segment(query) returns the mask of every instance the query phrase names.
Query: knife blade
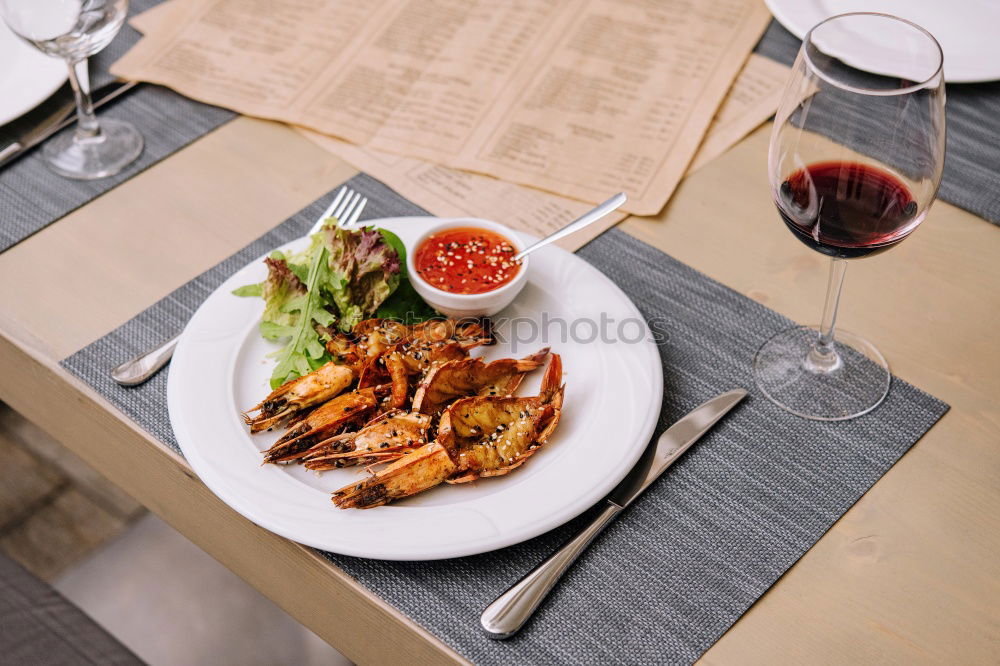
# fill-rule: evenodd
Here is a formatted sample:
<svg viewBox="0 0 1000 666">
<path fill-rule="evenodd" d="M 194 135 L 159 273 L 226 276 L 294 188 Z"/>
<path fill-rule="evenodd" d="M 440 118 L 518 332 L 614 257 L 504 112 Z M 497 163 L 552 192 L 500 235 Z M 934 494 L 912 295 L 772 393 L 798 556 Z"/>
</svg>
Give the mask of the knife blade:
<svg viewBox="0 0 1000 666">
<path fill-rule="evenodd" d="M 0 168 L 21 156 L 37 145 L 76 121 L 74 99 L 70 98 L 57 106 L 40 121 L 25 131 L 17 140 L 0 150 Z M 137 85 L 137 81 L 114 81 L 98 88 L 95 92 L 93 105 L 96 109 L 117 98 Z"/>
<path fill-rule="evenodd" d="M 640 460 L 633 469 L 606 498 L 603 510 L 582 530 L 489 605 L 481 615 L 481 624 L 490 638 L 504 639 L 516 634 L 541 604 L 564 573 L 604 528 L 703 435 L 747 395 L 747 390 L 735 389 L 715 397 L 699 406 L 673 424 L 654 442 L 650 443 Z"/>
<path fill-rule="evenodd" d="M 625 509 L 637 497 L 706 432 L 748 394 L 745 389 L 735 389 L 719 395 L 696 408 L 676 422 L 662 434 L 656 444 L 649 446 L 640 461 L 609 495 L 607 500 Z"/>
</svg>

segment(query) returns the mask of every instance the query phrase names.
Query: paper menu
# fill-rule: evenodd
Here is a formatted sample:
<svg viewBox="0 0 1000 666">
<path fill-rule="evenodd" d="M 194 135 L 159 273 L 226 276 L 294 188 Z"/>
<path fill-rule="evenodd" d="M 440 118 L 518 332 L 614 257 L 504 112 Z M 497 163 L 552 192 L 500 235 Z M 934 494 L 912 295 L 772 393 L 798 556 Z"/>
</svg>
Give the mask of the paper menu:
<svg viewBox="0 0 1000 666">
<path fill-rule="evenodd" d="M 382 4 L 356 0 L 275 0 L 265 3 L 230 0 L 180 0 L 176 10 L 111 69 L 120 76 L 166 84 L 189 96 L 248 114 L 288 121 L 374 149 L 489 175 L 590 202 L 602 201 L 611 192 L 623 190 L 630 194 L 629 211 L 645 214 L 659 211 L 688 166 L 720 101 L 770 17 L 759 0 L 508 0 L 388 0 Z"/>
<path fill-rule="evenodd" d="M 486 176 L 442 166 L 414 158 L 399 156 L 352 144 L 302 128 L 296 128 L 308 138 L 362 171 L 380 180 L 408 199 L 440 217 L 476 217 L 499 221 L 515 229 L 541 237 L 558 230 L 593 207 L 590 203 L 568 198 Z M 624 212 L 616 211 L 581 231 L 557 242 L 564 249 L 574 251 L 627 216 Z"/>
<path fill-rule="evenodd" d="M 700 168 L 726 151 L 773 115 L 778 107 L 791 71 L 787 66 L 755 53 L 750 56 L 717 112 L 701 145 L 688 169 L 688 174 Z"/>
<path fill-rule="evenodd" d="M 445 217 L 481 217 L 500 221 L 514 228 L 539 236 L 549 235 L 591 208 L 591 204 L 480 175 L 358 146 L 302 128 L 297 128 L 303 135 L 359 169 L 384 182 L 404 196 L 437 215 Z M 790 70 L 785 66 L 758 55 L 751 55 L 713 122 L 689 170 L 692 171 L 721 154 L 770 117 L 776 108 Z M 616 212 L 582 231 L 558 242 L 563 248 L 574 251 L 626 216 Z"/>
<path fill-rule="evenodd" d="M 358 168 L 381 180 L 408 198 L 437 215 L 449 217 L 481 217 L 500 220 L 515 228 L 540 236 L 551 233 L 589 209 L 590 204 L 476 174 L 358 146 L 300 128 L 303 135 Z M 790 70 L 785 66 L 752 53 L 716 114 L 688 172 L 692 171 L 718 156 L 772 115 L 777 105 Z M 559 242 L 565 249 L 575 250 L 625 217 L 616 212 L 589 228 Z M 156 30 L 170 8 L 177 6 L 177 0 L 169 0 L 131 19 L 132 25 L 144 33 Z"/>
</svg>

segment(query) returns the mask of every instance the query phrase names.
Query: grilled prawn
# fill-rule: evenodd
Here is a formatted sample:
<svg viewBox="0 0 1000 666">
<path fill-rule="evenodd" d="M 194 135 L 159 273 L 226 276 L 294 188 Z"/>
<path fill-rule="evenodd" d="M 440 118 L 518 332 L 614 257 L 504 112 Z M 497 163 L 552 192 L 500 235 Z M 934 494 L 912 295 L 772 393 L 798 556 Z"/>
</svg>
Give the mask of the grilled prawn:
<svg viewBox="0 0 1000 666">
<path fill-rule="evenodd" d="M 477 357 L 447 362 L 432 368 L 419 385 L 413 399 L 413 410 L 426 414 L 435 414 L 456 398 L 470 396 L 507 396 L 513 394 L 526 373 L 541 366 L 549 352 L 547 348 L 523 359 L 502 359 L 487 363 Z"/>
<path fill-rule="evenodd" d="M 309 449 L 336 434 L 346 425 L 364 418 L 378 407 L 377 389 L 367 388 L 339 395 L 314 410 L 288 430 L 273 446 L 264 453 L 264 461 L 272 463 L 294 460 L 302 457 Z"/>
<path fill-rule="evenodd" d="M 389 319 L 368 319 L 358 323 L 349 334 L 334 332 L 326 346 L 330 354 L 340 363 L 350 365 L 358 374 L 366 364 L 375 360 L 397 345 L 417 346 L 454 341 L 460 343 L 467 349 L 480 344 L 492 343 L 492 337 L 482 324 L 475 322 L 460 322 L 453 319 L 435 319 L 411 326 Z"/>
<path fill-rule="evenodd" d="M 413 378 L 422 376 L 434 366 L 452 361 L 456 361 L 468 358 L 468 351 L 472 346 L 483 343 L 478 341 L 466 342 L 448 340 L 439 342 L 416 341 L 395 346 L 382 357 L 392 388 L 391 404 L 395 408 L 403 408 L 410 400 L 410 391 Z"/>
<path fill-rule="evenodd" d="M 288 420 L 309 408 L 327 401 L 343 392 L 355 380 L 355 373 L 348 367 L 329 362 L 312 372 L 297 379 L 287 382 L 267 396 L 262 402 L 243 413 L 244 421 L 250 426 L 251 433 L 256 433 L 272 427 Z M 250 416 L 253 411 L 259 412 L 256 416 Z"/>
<path fill-rule="evenodd" d="M 560 418 L 564 387 L 560 385 L 562 373 L 560 355 L 553 354 L 538 396 L 528 397 L 481 396 L 459 399 L 443 413 L 436 440 L 413 450 L 364 481 L 344 487 L 333 494 L 333 501 L 339 508 L 370 508 L 431 488 L 443 482 L 463 483 L 482 477 L 504 475 L 521 465 L 551 436 Z"/>
<path fill-rule="evenodd" d="M 426 444 L 427 431 L 431 423 L 431 416 L 397 410 L 378 417 L 367 424 L 359 432 L 345 433 L 331 438 L 305 456 L 305 467 L 318 471 L 358 464 L 370 464 L 391 461 L 403 456 L 406 452 Z"/>
</svg>

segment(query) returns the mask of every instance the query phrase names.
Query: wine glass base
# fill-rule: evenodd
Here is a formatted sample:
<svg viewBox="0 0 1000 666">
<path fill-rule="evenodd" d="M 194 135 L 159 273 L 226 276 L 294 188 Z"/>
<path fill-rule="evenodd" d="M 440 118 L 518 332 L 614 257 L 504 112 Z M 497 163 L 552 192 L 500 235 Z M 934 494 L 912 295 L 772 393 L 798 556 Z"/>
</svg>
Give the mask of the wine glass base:
<svg viewBox="0 0 1000 666">
<path fill-rule="evenodd" d="M 83 180 L 92 180 L 114 175 L 133 162 L 142 152 L 144 143 L 142 136 L 134 126 L 126 122 L 108 118 L 100 120 L 101 131 L 98 136 L 84 139 L 77 139 L 74 131 L 67 131 L 47 141 L 42 148 L 42 152 L 48 166 L 56 173 L 67 178 Z"/>
<path fill-rule="evenodd" d="M 779 332 L 766 341 L 756 353 L 753 365 L 753 372 L 756 383 L 766 397 L 785 410 L 808 419 L 831 421 L 852 419 L 871 411 L 880 404 L 888 393 L 891 377 L 887 363 L 876 347 L 864 339 L 845 331 L 836 330 L 836 347 L 841 360 L 829 370 L 821 370 L 807 360 L 813 344 L 820 337 L 817 327 L 797 326 Z"/>
</svg>

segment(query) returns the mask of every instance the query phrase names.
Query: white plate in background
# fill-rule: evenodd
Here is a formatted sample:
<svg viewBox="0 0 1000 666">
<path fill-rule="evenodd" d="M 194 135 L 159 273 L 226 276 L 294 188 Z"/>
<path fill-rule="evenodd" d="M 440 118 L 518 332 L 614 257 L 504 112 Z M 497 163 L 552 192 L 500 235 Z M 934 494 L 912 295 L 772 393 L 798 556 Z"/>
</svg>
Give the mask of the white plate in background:
<svg viewBox="0 0 1000 666">
<path fill-rule="evenodd" d="M 68 79 L 68 67 L 61 59 L 45 55 L 13 34 L 4 22 L 0 19 L 0 125 L 7 123 L 29 111 L 52 95 Z"/>
<path fill-rule="evenodd" d="M 800 39 L 815 25 L 832 16 L 852 12 L 876 12 L 894 15 L 911 21 L 927 30 L 938 40 L 944 53 L 944 66 L 945 80 L 950 83 L 982 82 L 1000 80 L 1000 0 L 765 0 L 770 11 L 781 24 Z M 859 57 L 852 64 L 864 61 Z M 872 35 L 872 39 L 877 41 L 879 35 Z"/>
</svg>

